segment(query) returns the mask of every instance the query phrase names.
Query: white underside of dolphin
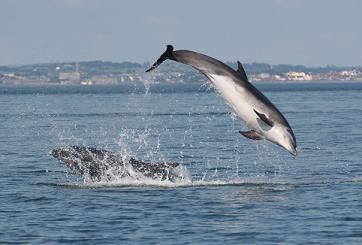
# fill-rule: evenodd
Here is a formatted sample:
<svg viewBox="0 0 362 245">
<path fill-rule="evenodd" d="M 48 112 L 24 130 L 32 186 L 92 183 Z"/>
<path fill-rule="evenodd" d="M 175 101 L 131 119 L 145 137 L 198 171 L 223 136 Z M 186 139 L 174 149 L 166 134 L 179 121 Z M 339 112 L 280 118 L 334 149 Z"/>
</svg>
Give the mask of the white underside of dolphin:
<svg viewBox="0 0 362 245">
<path fill-rule="evenodd" d="M 195 68 L 201 72 L 211 81 L 218 92 L 225 100 L 232 110 L 251 130 L 239 133 L 248 138 L 256 140 L 265 139 L 277 144 L 288 150 L 291 154 L 296 155 L 296 141 L 292 130 L 285 118 L 273 104 L 259 91 L 248 81 L 242 65 L 238 62 L 238 70 L 235 71 L 223 63 L 213 58 L 192 51 L 182 50 L 173 51 L 173 47 L 169 45 L 166 51 L 148 71 L 152 70 L 162 63 L 165 59 L 169 59 L 193 66 Z"/>
<path fill-rule="evenodd" d="M 233 80 L 228 77 L 214 74 L 209 74 L 210 80 L 211 80 L 219 94 L 223 97 L 234 113 L 245 123 L 247 127 L 253 129 L 257 134 L 260 138 L 268 139 L 274 141 L 272 142 L 282 140 L 278 133 L 274 133 L 281 125 L 275 125 L 271 127 L 262 122 L 256 114 L 254 110 L 256 110 L 263 113 L 263 110 L 258 108 L 256 101 L 252 99 L 250 100 L 246 99 L 243 103 L 240 103 L 240 98 L 247 98 L 249 97 L 246 90 L 242 87 L 234 83 Z"/>
<path fill-rule="evenodd" d="M 249 128 L 258 129 L 259 125 L 256 119 L 255 113 L 253 110 L 255 107 L 251 101 L 245 100 L 244 103 L 240 103 L 240 98 L 247 98 L 245 89 L 237 85 L 228 77 L 220 75 L 210 74 L 208 76 L 221 96 L 222 96 L 233 111 L 238 117 L 244 121 Z M 257 130 L 260 131 L 262 130 Z"/>
</svg>

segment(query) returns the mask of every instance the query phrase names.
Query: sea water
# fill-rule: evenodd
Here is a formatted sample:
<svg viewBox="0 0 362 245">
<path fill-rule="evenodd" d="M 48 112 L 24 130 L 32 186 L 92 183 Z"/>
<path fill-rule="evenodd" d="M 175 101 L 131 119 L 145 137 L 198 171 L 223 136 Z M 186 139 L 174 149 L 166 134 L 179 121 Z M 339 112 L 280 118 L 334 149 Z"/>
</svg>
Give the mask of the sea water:
<svg viewBox="0 0 362 245">
<path fill-rule="evenodd" d="M 294 157 L 280 147 L 265 141 L 253 141 L 240 135 L 237 131 L 246 129 L 212 88 L 199 84 L 162 84 L 103 86 L 0 86 L 0 244 L 58 244 L 62 243 L 85 244 L 361 244 L 362 237 L 362 83 L 310 83 L 306 84 L 262 84 L 257 86 L 283 113 L 294 130 L 298 145 L 298 156 Z M 105 149 L 148 162 L 180 162 L 190 176 L 178 182 L 120 178 L 110 182 L 90 183 L 75 175 L 57 160 L 48 155 L 48 150 L 69 145 L 82 145 Z"/>
</svg>

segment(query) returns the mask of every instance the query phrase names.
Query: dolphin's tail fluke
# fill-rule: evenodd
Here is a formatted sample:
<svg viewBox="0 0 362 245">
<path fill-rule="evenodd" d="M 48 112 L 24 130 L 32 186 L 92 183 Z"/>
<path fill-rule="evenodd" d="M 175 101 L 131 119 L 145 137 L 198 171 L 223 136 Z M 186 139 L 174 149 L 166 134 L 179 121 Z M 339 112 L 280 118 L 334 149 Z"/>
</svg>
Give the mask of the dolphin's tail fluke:
<svg viewBox="0 0 362 245">
<path fill-rule="evenodd" d="M 145 71 L 147 72 L 151 71 L 157 67 L 164 61 L 168 59 L 170 59 L 174 60 L 173 53 L 172 54 L 173 50 L 173 46 L 171 45 L 167 45 L 167 49 L 160 57 L 152 66 L 152 67 Z"/>
</svg>

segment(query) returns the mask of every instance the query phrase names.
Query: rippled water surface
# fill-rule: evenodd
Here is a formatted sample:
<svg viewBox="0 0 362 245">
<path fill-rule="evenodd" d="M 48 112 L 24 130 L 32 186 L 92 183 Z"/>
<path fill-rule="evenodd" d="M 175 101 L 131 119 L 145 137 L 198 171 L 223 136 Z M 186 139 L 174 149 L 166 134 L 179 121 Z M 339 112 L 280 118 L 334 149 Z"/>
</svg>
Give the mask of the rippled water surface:
<svg viewBox="0 0 362 245">
<path fill-rule="evenodd" d="M 238 131 L 245 128 L 213 90 L 199 84 L 158 85 L 86 86 L 65 86 L 37 87 L 0 86 L 0 203 L 0 244 L 14 243 L 51 244 L 65 243 L 82 244 L 314 244 L 362 244 L 362 84 L 326 84 L 266 84 L 258 86 L 284 114 L 293 128 L 298 142 L 299 154 L 295 158 L 279 147 L 264 141 L 252 141 L 241 136 Z M 170 161 L 182 163 L 192 175 L 190 180 L 176 183 L 157 181 L 120 179 L 110 182 L 84 183 L 82 178 L 73 174 L 63 165 L 48 155 L 50 149 L 67 145 L 84 145 L 106 149 L 147 161 Z"/>
</svg>

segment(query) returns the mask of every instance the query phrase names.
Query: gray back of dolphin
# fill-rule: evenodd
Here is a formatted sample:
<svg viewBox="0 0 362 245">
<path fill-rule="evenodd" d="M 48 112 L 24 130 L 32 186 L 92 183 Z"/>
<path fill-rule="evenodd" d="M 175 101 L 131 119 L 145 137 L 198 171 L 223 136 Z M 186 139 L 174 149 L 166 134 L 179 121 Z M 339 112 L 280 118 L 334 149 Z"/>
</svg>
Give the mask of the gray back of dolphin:
<svg viewBox="0 0 362 245">
<path fill-rule="evenodd" d="M 157 62 L 155 62 L 151 68 L 146 71 L 148 72 L 154 69 L 159 65 L 165 60 L 168 59 L 176 61 L 193 67 L 198 70 L 208 78 L 210 78 L 209 74 L 214 74 L 226 76 L 232 78 L 234 82 L 241 86 L 245 88 L 256 97 L 258 97 L 263 104 L 265 104 L 265 108 L 267 108 L 278 113 L 271 113 L 271 115 L 279 115 L 271 119 L 281 123 L 289 126 L 289 124 L 281 113 L 268 98 L 252 85 L 248 80 L 245 71 L 240 62 L 238 62 L 238 70 L 233 69 L 224 63 L 216 59 L 206 55 L 192 51 L 186 50 L 179 50 L 173 51 L 173 46 L 167 44 L 167 49 Z"/>
</svg>

